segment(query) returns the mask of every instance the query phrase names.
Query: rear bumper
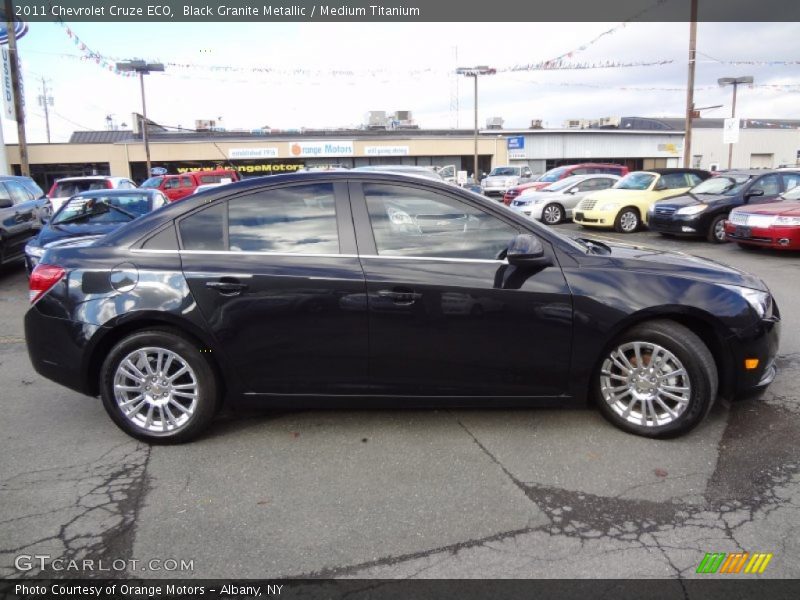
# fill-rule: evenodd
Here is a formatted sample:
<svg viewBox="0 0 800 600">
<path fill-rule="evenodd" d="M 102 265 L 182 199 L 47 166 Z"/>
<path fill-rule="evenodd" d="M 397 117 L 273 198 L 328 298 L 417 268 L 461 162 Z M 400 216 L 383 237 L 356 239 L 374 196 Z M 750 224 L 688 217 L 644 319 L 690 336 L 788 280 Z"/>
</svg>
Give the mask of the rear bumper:
<svg viewBox="0 0 800 600">
<path fill-rule="evenodd" d="M 766 228 L 748 227 L 738 227 L 727 221 L 725 228 L 726 237 L 730 240 L 741 243 L 764 247 L 787 250 L 800 250 L 800 227 L 770 227 Z"/>
<path fill-rule="evenodd" d="M 88 377 L 88 350 L 91 342 L 102 328 L 97 326 L 46 316 L 34 306 L 26 314 L 24 319 L 25 335 L 29 358 L 36 372 L 46 378 L 83 394 L 92 395 L 92 383 Z"/>
</svg>

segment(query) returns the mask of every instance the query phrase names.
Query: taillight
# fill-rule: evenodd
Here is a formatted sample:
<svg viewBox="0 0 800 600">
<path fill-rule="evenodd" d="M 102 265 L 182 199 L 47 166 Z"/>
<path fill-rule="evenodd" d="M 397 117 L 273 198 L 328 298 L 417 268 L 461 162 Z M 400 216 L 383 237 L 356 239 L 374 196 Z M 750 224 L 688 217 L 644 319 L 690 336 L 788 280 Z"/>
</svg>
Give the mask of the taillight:
<svg viewBox="0 0 800 600">
<path fill-rule="evenodd" d="M 57 266 L 42 264 L 38 264 L 31 274 L 29 281 L 29 294 L 30 302 L 34 303 L 62 279 L 65 273 L 63 268 Z"/>
<path fill-rule="evenodd" d="M 107 179 L 106 181 L 105 179 L 106 187 L 107 189 L 111 189 L 113 188 L 113 184 L 112 181 Z"/>
</svg>

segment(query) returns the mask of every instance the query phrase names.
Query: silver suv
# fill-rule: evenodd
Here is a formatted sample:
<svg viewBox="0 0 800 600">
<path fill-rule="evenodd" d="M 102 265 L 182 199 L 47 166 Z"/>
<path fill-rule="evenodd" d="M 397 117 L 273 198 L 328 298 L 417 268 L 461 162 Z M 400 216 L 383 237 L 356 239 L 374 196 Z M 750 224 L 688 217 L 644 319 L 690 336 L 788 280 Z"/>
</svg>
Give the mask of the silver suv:
<svg viewBox="0 0 800 600">
<path fill-rule="evenodd" d="M 508 189 L 517 185 L 531 181 L 533 178 L 533 174 L 528 166 L 496 166 L 491 171 L 481 182 L 481 190 L 484 195 L 489 196 L 497 196 L 501 199 Z"/>
</svg>

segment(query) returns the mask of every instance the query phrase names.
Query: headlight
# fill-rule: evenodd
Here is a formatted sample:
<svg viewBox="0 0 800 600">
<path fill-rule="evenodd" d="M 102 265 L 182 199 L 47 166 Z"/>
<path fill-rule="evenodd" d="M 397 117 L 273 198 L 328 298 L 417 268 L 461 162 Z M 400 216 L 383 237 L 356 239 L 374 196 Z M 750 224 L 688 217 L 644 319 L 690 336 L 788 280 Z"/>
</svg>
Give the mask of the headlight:
<svg viewBox="0 0 800 600">
<path fill-rule="evenodd" d="M 800 217 L 778 216 L 775 220 L 773 224 L 780 226 L 800 226 Z"/>
<path fill-rule="evenodd" d="M 522 198 L 518 198 L 515 203 L 516 206 L 526 206 L 530 205 L 532 201 L 530 199 Z"/>
<path fill-rule="evenodd" d="M 695 205 L 684 207 L 677 210 L 675 214 L 686 215 L 693 215 L 698 214 L 706 210 L 708 206 L 705 204 L 699 204 Z"/>
<path fill-rule="evenodd" d="M 25 248 L 25 252 L 28 256 L 39 259 L 43 256 L 45 250 L 41 247 L 28 244 Z"/>
<path fill-rule="evenodd" d="M 771 293 L 755 289 L 732 285 L 721 285 L 724 287 L 742 296 L 747 301 L 757 314 L 761 318 L 771 317 L 773 310 Z"/>
<path fill-rule="evenodd" d="M 598 208 L 599 211 L 610 211 L 619 208 L 618 204 L 616 203 L 604 203 L 606 204 L 601 204 Z"/>
</svg>

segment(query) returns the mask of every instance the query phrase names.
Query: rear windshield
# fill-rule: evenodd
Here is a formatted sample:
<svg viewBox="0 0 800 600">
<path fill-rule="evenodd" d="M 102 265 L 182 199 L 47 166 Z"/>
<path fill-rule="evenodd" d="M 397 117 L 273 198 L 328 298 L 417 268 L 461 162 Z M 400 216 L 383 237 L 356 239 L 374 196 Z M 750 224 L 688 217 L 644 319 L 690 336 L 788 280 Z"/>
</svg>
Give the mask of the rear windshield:
<svg viewBox="0 0 800 600">
<path fill-rule="evenodd" d="M 106 180 L 77 180 L 73 181 L 66 181 L 57 183 L 52 193 L 52 197 L 60 198 L 63 197 L 70 197 L 88 191 L 108 189 L 109 187 Z"/>
<path fill-rule="evenodd" d="M 520 176 L 520 168 L 516 167 L 495 167 L 489 174 L 489 176 Z"/>
<path fill-rule="evenodd" d="M 198 178 L 201 184 L 223 183 L 231 183 L 233 180 L 233 176 L 227 172 L 222 174 L 216 174 L 200 175 Z"/>
<path fill-rule="evenodd" d="M 123 223 L 134 219 L 150 211 L 150 201 L 147 193 L 132 193 L 128 195 L 98 196 L 94 195 L 90 197 L 78 196 L 71 198 L 56 214 L 52 222 L 55 225 L 69 223 Z"/>
<path fill-rule="evenodd" d="M 726 176 L 718 176 L 707 179 L 693 188 L 691 192 L 695 194 L 706 194 L 717 195 L 721 194 L 728 195 L 736 195 L 741 189 L 745 183 L 751 179 L 751 175 L 738 175 Z"/>
</svg>

